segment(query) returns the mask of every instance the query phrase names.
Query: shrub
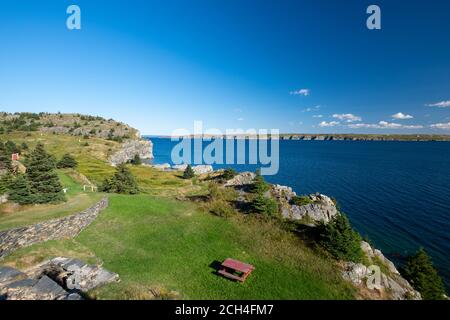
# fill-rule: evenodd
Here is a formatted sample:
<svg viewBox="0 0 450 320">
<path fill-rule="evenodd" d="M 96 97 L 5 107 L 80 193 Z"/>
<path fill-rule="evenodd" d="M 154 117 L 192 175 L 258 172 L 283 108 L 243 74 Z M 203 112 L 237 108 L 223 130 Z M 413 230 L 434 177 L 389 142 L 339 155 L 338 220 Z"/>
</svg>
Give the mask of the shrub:
<svg viewBox="0 0 450 320">
<path fill-rule="evenodd" d="M 191 166 L 189 165 L 188 164 L 183 174 L 183 178 L 186 179 L 190 179 L 194 177 L 195 175 L 195 174 Z"/>
<path fill-rule="evenodd" d="M 139 155 L 137 153 L 131 161 L 130 160 L 131 164 L 136 165 L 141 165 L 142 163 L 142 161 Z"/>
<path fill-rule="evenodd" d="M 60 168 L 76 168 L 78 164 L 74 157 L 69 154 L 65 154 L 57 164 L 57 167 Z"/>
<path fill-rule="evenodd" d="M 123 163 L 116 168 L 116 172 L 112 178 L 106 178 L 103 182 L 100 188 L 101 191 L 109 193 L 130 194 L 138 194 L 139 190 L 138 185 L 135 178 L 127 167 Z"/>
<path fill-rule="evenodd" d="M 235 210 L 234 209 L 227 201 L 223 200 L 213 200 L 208 204 L 208 208 L 211 213 L 217 216 L 224 217 L 229 217 L 235 214 Z"/>
<path fill-rule="evenodd" d="M 256 213 L 268 216 L 274 216 L 278 214 L 278 204 L 274 199 L 267 197 L 263 194 L 259 193 L 253 200 L 251 204 L 252 210 Z"/>
<path fill-rule="evenodd" d="M 228 168 L 224 170 L 224 172 L 221 177 L 225 180 L 229 180 L 233 178 L 237 175 L 237 173 L 234 169 L 230 168 Z"/>
<path fill-rule="evenodd" d="M 252 187 L 251 188 L 251 192 L 259 194 L 263 193 L 269 190 L 269 186 L 268 185 L 265 181 L 263 176 L 261 174 L 259 168 L 256 172 L 256 175 L 253 181 Z"/>
<path fill-rule="evenodd" d="M 423 248 L 421 248 L 417 253 L 407 258 L 407 261 L 405 265 L 401 270 L 402 275 L 406 278 L 417 291 L 419 291 L 423 299 L 428 300 L 438 300 L 445 299 L 444 295 L 446 294 L 443 282 L 437 271 L 434 267 L 431 260 Z"/>
<path fill-rule="evenodd" d="M 356 262 L 362 262 L 363 254 L 361 247 L 361 237 L 352 227 L 349 220 L 346 215 L 341 213 L 336 216 L 327 224 L 322 223 L 319 227 L 320 244 L 337 259 Z"/>
<path fill-rule="evenodd" d="M 303 206 L 312 203 L 312 201 L 309 197 L 305 196 L 296 196 L 291 199 L 291 204 L 299 206 Z"/>
</svg>

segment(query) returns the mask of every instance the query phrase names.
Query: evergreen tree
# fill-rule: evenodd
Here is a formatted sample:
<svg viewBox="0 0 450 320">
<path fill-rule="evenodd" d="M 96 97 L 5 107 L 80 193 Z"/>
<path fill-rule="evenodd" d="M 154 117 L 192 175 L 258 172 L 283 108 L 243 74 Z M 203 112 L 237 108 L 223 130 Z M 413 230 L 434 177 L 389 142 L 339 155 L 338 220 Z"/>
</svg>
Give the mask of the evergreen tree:
<svg viewBox="0 0 450 320">
<path fill-rule="evenodd" d="M 29 204 L 33 203 L 34 201 L 31 191 L 29 182 L 28 181 L 24 175 L 19 175 L 11 184 L 9 190 L 8 195 L 9 193 L 9 200 L 17 203 L 22 205 Z"/>
<path fill-rule="evenodd" d="M 253 183 L 251 187 L 251 192 L 259 194 L 262 194 L 269 190 L 269 186 L 268 185 L 265 181 L 263 175 L 262 177 L 261 173 L 259 168 L 257 171 L 256 169 L 256 175 L 253 181 Z"/>
<path fill-rule="evenodd" d="M 43 145 L 39 143 L 29 156 L 29 158 L 26 176 L 30 184 L 30 189 L 33 195 L 34 201 L 37 203 L 44 203 L 65 201 L 65 197 L 57 174 L 55 171 L 55 162 L 54 158 L 46 152 Z"/>
<path fill-rule="evenodd" d="M 104 180 L 100 188 L 101 191 L 110 193 L 129 194 L 138 194 L 139 190 L 138 185 L 135 178 L 125 164 L 120 164 L 116 169 L 116 171 L 113 177 L 108 179 L 108 178 Z"/>
<path fill-rule="evenodd" d="M 58 162 L 57 167 L 60 168 L 76 168 L 78 164 L 74 157 L 69 154 L 64 154 L 60 161 Z"/>
<path fill-rule="evenodd" d="M 11 157 L 11 154 L 16 153 L 20 153 L 20 148 L 12 141 L 8 140 L 5 145 L 5 147 L 7 151 L 7 152 Z"/>
<path fill-rule="evenodd" d="M 424 300 L 436 300 L 445 299 L 444 295 L 446 294 L 443 282 L 437 271 L 434 267 L 431 260 L 423 248 L 421 248 L 417 253 L 409 257 L 408 258 L 406 263 L 402 270 L 402 274 L 421 295 Z"/>
<path fill-rule="evenodd" d="M 23 142 L 21 145 L 21 147 L 22 151 L 26 151 L 29 150 L 29 145 L 28 147 L 27 143 Z"/>
<path fill-rule="evenodd" d="M 348 218 L 342 212 L 336 216 L 327 224 L 322 224 L 319 226 L 320 242 L 324 248 L 332 254 L 336 259 L 340 259 L 348 261 L 359 262 L 362 260 L 363 254 L 361 247 L 361 237 L 352 227 Z"/>
<path fill-rule="evenodd" d="M 0 142 L 0 173 L 10 172 L 12 171 L 11 158 L 11 154 L 9 154 L 4 143 L 2 142 Z"/>
<path fill-rule="evenodd" d="M 6 193 L 9 193 L 9 191 L 13 181 L 13 175 L 10 173 L 12 172 L 5 172 L 0 178 L 0 195 L 2 195 Z"/>
<path fill-rule="evenodd" d="M 189 165 L 188 164 L 183 174 L 183 178 L 186 179 L 190 179 L 194 177 L 195 175 L 195 174 L 191 166 Z"/>
<path fill-rule="evenodd" d="M 265 215 L 269 216 L 273 216 L 277 214 L 278 212 L 278 203 L 273 199 L 267 197 L 262 193 L 258 193 L 251 203 L 251 206 L 254 212 Z"/>
<path fill-rule="evenodd" d="M 135 165 L 141 165 L 142 163 L 140 156 L 137 153 L 131 161 L 132 164 Z"/>
</svg>

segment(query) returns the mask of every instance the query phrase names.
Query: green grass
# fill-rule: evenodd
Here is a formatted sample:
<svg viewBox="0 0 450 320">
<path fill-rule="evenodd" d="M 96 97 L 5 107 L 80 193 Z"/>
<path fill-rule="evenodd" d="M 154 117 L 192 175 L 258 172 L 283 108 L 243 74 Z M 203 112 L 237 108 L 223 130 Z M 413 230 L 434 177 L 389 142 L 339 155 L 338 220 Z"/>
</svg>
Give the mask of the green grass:
<svg viewBox="0 0 450 320">
<path fill-rule="evenodd" d="M 119 274 L 122 282 L 104 287 L 91 294 L 101 299 L 126 299 L 132 297 L 145 297 L 146 290 L 155 287 L 178 291 L 181 298 L 198 299 L 342 299 L 353 298 L 353 289 L 342 280 L 333 262 L 312 251 L 293 235 L 268 223 L 251 219 L 243 223 L 242 218 L 224 219 L 199 211 L 194 204 L 144 195 L 136 196 L 111 195 L 109 208 L 102 212 L 95 222 L 74 240 L 54 241 L 19 250 L 5 260 L 7 264 L 25 265 L 28 259 L 34 261 L 59 255 L 70 255 L 104 262 L 104 267 Z M 236 283 L 215 275 L 210 265 L 215 261 L 223 261 L 228 256 L 253 264 L 256 268 L 244 284 Z"/>
<path fill-rule="evenodd" d="M 84 192 L 83 193 L 82 186 L 69 176 L 68 170 L 58 170 L 58 174 L 63 188 L 68 188 L 66 196 L 67 201 L 59 204 L 33 205 L 21 206 L 17 208 L 10 204 L 0 205 L 0 230 L 4 230 L 20 226 L 28 225 L 68 215 L 85 210 L 103 197 L 103 195 L 98 193 Z"/>
</svg>

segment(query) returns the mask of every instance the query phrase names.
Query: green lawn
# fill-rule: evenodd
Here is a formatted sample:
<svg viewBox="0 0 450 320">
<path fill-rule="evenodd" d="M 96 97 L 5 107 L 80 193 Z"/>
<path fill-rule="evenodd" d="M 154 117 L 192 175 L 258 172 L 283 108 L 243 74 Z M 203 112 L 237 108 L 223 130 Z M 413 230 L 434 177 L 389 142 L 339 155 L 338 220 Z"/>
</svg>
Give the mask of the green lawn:
<svg viewBox="0 0 450 320">
<path fill-rule="evenodd" d="M 103 287 L 91 295 L 101 299 L 145 298 L 149 288 L 155 287 L 177 291 L 181 298 L 198 299 L 340 299 L 353 298 L 353 289 L 342 280 L 333 262 L 313 252 L 293 235 L 269 224 L 252 220 L 242 223 L 243 218 L 223 219 L 197 210 L 194 204 L 143 195 L 137 196 L 110 195 L 110 207 L 102 212 L 95 222 L 78 236 L 75 240 L 53 241 L 19 250 L 7 258 L 4 263 L 20 267 L 59 255 L 69 255 L 86 259 L 93 262 L 103 262 L 107 269 L 119 273 L 122 282 Z M 253 264 L 256 268 L 244 284 L 236 283 L 215 275 L 210 265 L 215 261 L 221 261 L 229 256 Z"/>
<path fill-rule="evenodd" d="M 59 204 L 33 205 L 24 206 L 16 208 L 10 204 L 0 205 L 0 230 L 4 230 L 20 226 L 28 225 L 68 215 L 82 211 L 93 205 L 93 204 L 101 199 L 103 195 L 98 193 L 84 192 L 83 193 L 82 186 L 71 177 L 69 176 L 68 171 L 62 170 L 58 170 L 58 174 L 63 188 L 68 188 L 66 196 L 67 201 Z"/>
</svg>

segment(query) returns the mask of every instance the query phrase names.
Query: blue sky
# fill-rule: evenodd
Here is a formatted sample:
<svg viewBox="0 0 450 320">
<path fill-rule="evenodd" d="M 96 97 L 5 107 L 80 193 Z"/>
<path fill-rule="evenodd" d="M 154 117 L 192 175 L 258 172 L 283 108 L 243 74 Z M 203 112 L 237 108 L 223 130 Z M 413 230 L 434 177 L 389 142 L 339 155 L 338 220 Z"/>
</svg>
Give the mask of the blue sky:
<svg viewBox="0 0 450 320">
<path fill-rule="evenodd" d="M 211 0 L 117 1 L 56 0 L 52 1 L 1 1 L 0 6 L 0 110 L 11 112 L 22 111 L 74 112 L 94 114 L 127 122 L 145 134 L 169 134 L 176 128 L 192 129 L 194 120 L 202 120 L 206 128 L 276 128 L 283 132 L 426 133 L 450 133 L 450 2 L 445 0 L 425 1 L 339 1 Z M 71 4 L 79 5 L 82 13 L 82 29 L 70 31 L 66 28 L 66 8 Z M 371 4 L 380 5 L 382 15 L 382 30 L 366 29 L 366 8 Z"/>
</svg>

